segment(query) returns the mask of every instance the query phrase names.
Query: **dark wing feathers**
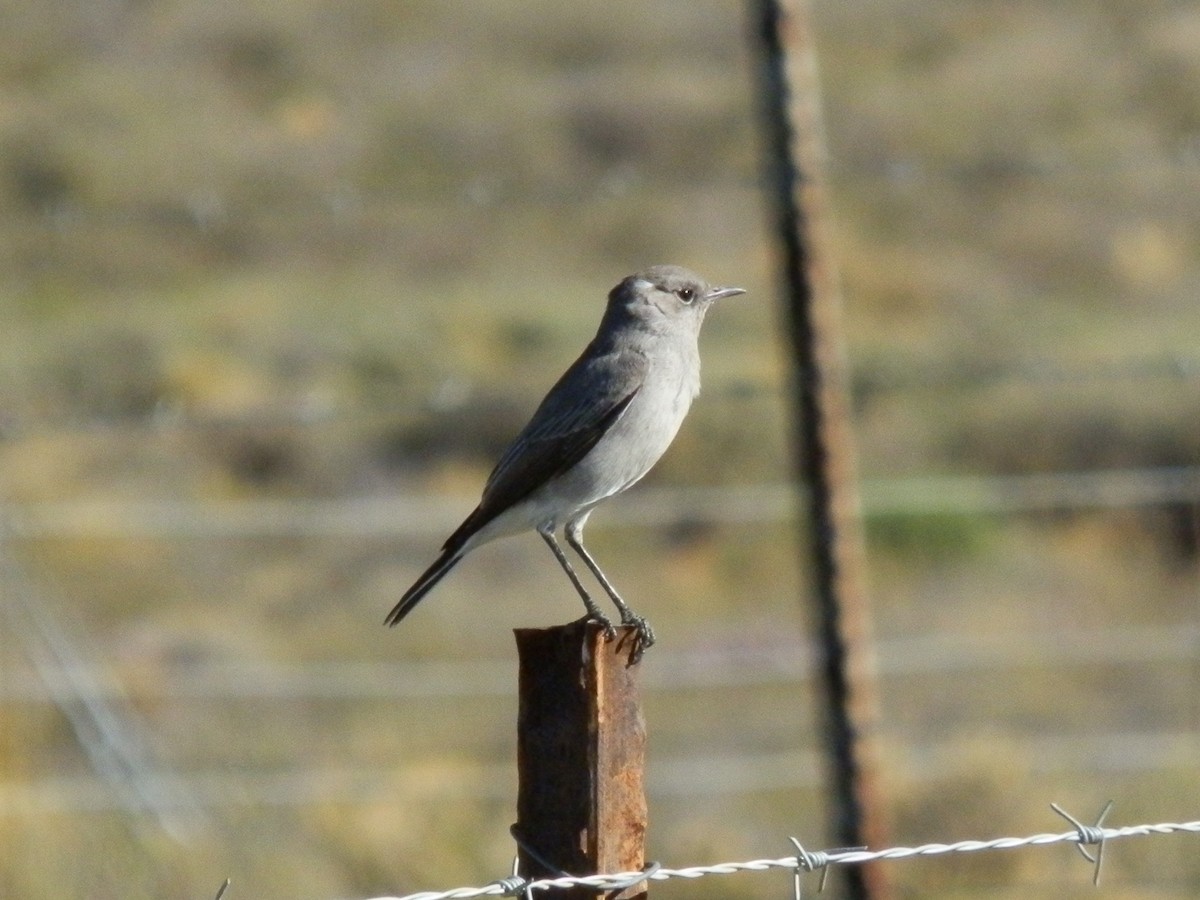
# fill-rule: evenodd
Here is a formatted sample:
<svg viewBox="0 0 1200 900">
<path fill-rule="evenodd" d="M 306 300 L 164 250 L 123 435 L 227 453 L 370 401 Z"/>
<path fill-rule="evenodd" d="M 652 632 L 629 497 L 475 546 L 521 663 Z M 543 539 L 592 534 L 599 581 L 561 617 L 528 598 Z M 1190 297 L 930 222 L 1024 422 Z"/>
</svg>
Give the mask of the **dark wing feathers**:
<svg viewBox="0 0 1200 900">
<path fill-rule="evenodd" d="M 446 550 L 458 546 L 494 518 L 555 477 L 570 469 L 586 455 L 623 413 L 640 389 L 646 366 L 645 357 L 636 352 L 611 353 L 589 358 L 586 350 L 551 389 L 529 422 L 503 455 L 487 481 L 480 504 L 447 541 Z"/>
</svg>

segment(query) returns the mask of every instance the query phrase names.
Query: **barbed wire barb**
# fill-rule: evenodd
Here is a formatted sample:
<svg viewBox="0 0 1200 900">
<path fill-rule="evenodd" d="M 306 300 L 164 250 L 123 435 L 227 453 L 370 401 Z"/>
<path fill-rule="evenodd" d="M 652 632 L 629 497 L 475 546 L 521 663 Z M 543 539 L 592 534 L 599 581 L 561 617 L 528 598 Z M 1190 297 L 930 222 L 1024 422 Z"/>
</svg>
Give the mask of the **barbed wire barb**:
<svg viewBox="0 0 1200 900">
<path fill-rule="evenodd" d="M 1078 833 L 1078 842 L 1075 846 L 1082 856 L 1094 865 L 1092 882 L 1095 887 L 1099 885 L 1105 842 L 1104 821 L 1115 802 L 1110 799 L 1101 810 L 1094 825 L 1090 826 L 1084 824 L 1056 803 L 1051 802 L 1051 808 L 1075 827 Z M 1098 848 L 1094 857 L 1086 848 L 1092 844 Z"/>
<path fill-rule="evenodd" d="M 510 876 L 498 880 L 492 883 L 502 888 L 504 896 L 518 897 L 523 896 L 524 900 L 533 900 L 531 882 L 520 874 L 520 854 L 515 854 L 513 859 Z"/>
<path fill-rule="evenodd" d="M 820 868 L 821 872 L 817 892 L 822 893 L 825 888 L 829 872 L 829 861 L 828 854 L 824 851 L 811 852 L 806 850 L 797 838 L 789 836 L 789 840 L 797 850 L 796 866 L 793 873 L 794 895 L 796 900 L 802 900 L 802 882 L 804 874 Z"/>
</svg>

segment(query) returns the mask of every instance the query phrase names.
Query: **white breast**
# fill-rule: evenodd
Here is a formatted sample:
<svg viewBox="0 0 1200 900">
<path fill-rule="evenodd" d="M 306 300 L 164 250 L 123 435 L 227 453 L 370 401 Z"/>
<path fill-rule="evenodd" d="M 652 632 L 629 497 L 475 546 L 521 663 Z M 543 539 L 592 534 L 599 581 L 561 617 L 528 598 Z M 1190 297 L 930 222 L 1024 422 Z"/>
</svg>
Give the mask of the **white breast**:
<svg viewBox="0 0 1200 900">
<path fill-rule="evenodd" d="M 558 490 L 567 489 L 581 506 L 589 506 L 602 499 L 625 490 L 645 475 L 670 446 L 699 390 L 699 360 L 693 355 L 690 360 L 684 357 L 656 359 L 637 395 L 620 418 L 582 461 L 570 472 L 559 478 Z"/>
</svg>

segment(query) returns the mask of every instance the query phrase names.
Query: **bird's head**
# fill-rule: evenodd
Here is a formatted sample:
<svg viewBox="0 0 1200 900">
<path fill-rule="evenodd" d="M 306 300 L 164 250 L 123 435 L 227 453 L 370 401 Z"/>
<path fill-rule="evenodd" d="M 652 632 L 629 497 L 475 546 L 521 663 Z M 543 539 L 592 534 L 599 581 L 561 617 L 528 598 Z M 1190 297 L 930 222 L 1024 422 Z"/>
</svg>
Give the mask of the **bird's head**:
<svg viewBox="0 0 1200 900">
<path fill-rule="evenodd" d="M 679 328 L 677 323 L 685 322 L 698 331 L 707 310 L 716 300 L 745 293 L 744 289 L 733 287 L 712 287 L 699 275 L 679 266 L 657 265 L 626 277 L 609 293 L 609 310 L 618 310 L 657 330 L 667 328 Z"/>
</svg>

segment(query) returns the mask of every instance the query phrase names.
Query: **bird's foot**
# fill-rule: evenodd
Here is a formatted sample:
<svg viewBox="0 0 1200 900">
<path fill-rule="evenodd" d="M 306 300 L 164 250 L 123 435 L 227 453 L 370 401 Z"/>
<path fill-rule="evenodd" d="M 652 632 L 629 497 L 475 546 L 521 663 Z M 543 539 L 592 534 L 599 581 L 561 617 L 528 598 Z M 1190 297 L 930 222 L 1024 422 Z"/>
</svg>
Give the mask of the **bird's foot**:
<svg viewBox="0 0 1200 900">
<path fill-rule="evenodd" d="M 610 642 L 616 638 L 617 634 L 616 629 L 611 620 L 598 612 L 591 612 L 587 618 L 587 620 L 600 626 L 604 634 L 605 641 Z"/>
<path fill-rule="evenodd" d="M 631 626 L 634 630 L 634 643 L 630 656 L 630 663 L 635 664 L 639 662 L 647 649 L 655 643 L 656 639 L 655 633 L 649 622 L 643 617 L 627 609 L 623 611 L 621 622 L 625 626 Z"/>
</svg>

